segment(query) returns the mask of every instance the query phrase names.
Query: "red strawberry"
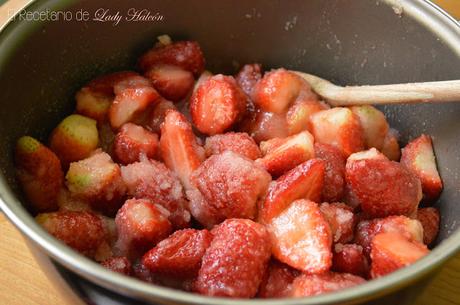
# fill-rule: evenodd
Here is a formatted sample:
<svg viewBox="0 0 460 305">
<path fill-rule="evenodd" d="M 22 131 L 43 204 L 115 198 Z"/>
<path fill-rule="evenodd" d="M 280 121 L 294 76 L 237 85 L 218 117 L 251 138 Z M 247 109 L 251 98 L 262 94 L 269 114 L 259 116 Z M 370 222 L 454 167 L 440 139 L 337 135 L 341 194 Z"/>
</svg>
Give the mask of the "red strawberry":
<svg viewBox="0 0 460 305">
<path fill-rule="evenodd" d="M 246 106 L 246 97 L 244 93 L 239 87 L 231 76 L 225 76 L 220 74 L 211 77 L 204 81 L 196 90 L 193 94 L 190 100 L 190 110 L 193 122 L 199 131 L 208 135 L 213 135 L 224 132 L 234 125 L 241 117 L 244 114 Z"/>
<path fill-rule="evenodd" d="M 312 159 L 299 165 L 280 177 L 270 185 L 267 195 L 260 208 L 259 213 L 259 218 L 262 222 L 267 223 L 274 217 L 278 216 L 281 213 L 294 201 L 298 199 L 307 199 L 318 202 L 320 197 L 323 186 L 324 170 L 324 162 L 317 159 Z"/>
<path fill-rule="evenodd" d="M 158 135 L 147 130 L 140 126 L 130 123 L 126 123 L 121 128 L 115 138 L 113 146 L 114 154 L 117 160 L 124 164 L 132 163 L 140 160 L 140 155 L 142 154 L 149 158 L 153 158 L 156 156 L 159 143 L 158 140 Z"/>
<path fill-rule="evenodd" d="M 277 114 L 269 112 L 257 111 L 252 114 L 252 116 L 245 118 L 246 122 L 242 122 L 241 125 L 240 130 L 248 132 L 252 136 L 256 142 L 266 141 L 275 138 L 283 138 L 288 136 L 289 134 L 287 126 L 286 116 L 283 114 Z"/>
<path fill-rule="evenodd" d="M 191 72 L 196 76 L 200 75 L 204 69 L 205 61 L 200 47 L 198 43 L 194 41 L 180 41 L 169 44 L 157 46 L 143 54 L 138 62 L 139 66 L 142 71 L 147 71 L 156 65 L 163 64 L 174 65 Z"/>
<path fill-rule="evenodd" d="M 405 165 L 406 167 L 420 179 L 423 192 L 427 200 L 432 201 L 436 200 L 439 196 L 443 186 L 442 182 L 437 169 L 436 162 L 431 137 L 426 135 L 423 135 L 418 138 L 413 140 L 402 149 L 401 164 Z"/>
<path fill-rule="evenodd" d="M 111 257 L 101 263 L 101 265 L 110 270 L 114 272 L 115 272 L 129 276 L 132 274 L 132 267 L 130 261 L 125 257 Z"/>
<path fill-rule="evenodd" d="M 264 226 L 247 219 L 228 219 L 213 230 L 214 238 L 210 246 L 207 250 L 203 258 L 202 265 L 195 283 L 195 290 L 202 294 L 210 296 L 222 296 L 238 298 L 250 298 L 255 296 L 262 279 L 265 269 L 270 258 L 270 250 L 271 248 L 269 236 Z"/>
<path fill-rule="evenodd" d="M 362 211 L 373 217 L 383 217 L 391 215 L 410 215 L 415 212 L 422 196 L 420 183 L 419 179 L 403 166 L 399 163 L 382 158 L 362 159 L 352 155 L 348 160 L 346 166 L 346 177 L 347 183 L 353 193 L 359 201 Z"/>
<path fill-rule="evenodd" d="M 161 132 L 161 125 L 164 121 L 165 119 L 166 113 L 169 109 L 173 110 L 177 110 L 176 106 L 170 101 L 164 99 L 160 99 L 153 107 L 152 111 L 149 114 L 148 121 L 147 125 L 149 129 L 158 134 L 162 133 Z"/>
<path fill-rule="evenodd" d="M 349 108 L 358 117 L 363 130 L 365 146 L 368 148 L 372 148 L 373 147 L 379 150 L 381 150 L 384 144 L 384 141 L 389 129 L 389 125 L 383 113 L 374 107 L 369 105 L 365 105 L 361 106 L 353 106 Z"/>
<path fill-rule="evenodd" d="M 346 184 L 345 183 L 344 192 L 344 193 L 342 201 L 352 208 L 355 209 L 359 207 L 360 206 L 360 202 L 356 195 L 355 195 L 351 189 L 350 185 Z"/>
<path fill-rule="evenodd" d="M 190 214 L 186 208 L 186 202 L 184 195 L 183 188 L 179 180 L 172 171 L 167 168 L 163 163 L 153 160 L 141 159 L 141 161 L 125 166 L 121 168 L 122 177 L 127 187 L 129 195 L 138 198 L 145 198 L 166 208 L 169 212 L 168 218 L 175 228 L 181 228 L 188 227 L 190 222 Z"/>
<path fill-rule="evenodd" d="M 299 271 L 279 262 L 273 260 L 270 262 L 263 280 L 259 288 L 258 292 L 257 297 L 262 298 L 280 298 L 289 296 L 292 288 L 292 283 L 297 276 L 299 275 Z"/>
<path fill-rule="evenodd" d="M 190 189 L 190 176 L 192 172 L 196 170 L 204 159 L 204 152 L 202 147 L 197 142 L 196 137 L 193 132 L 190 124 L 183 114 L 175 110 L 167 110 L 164 122 L 161 128 L 160 146 L 162 159 L 169 168 L 176 173 L 184 186 L 186 190 Z"/>
<path fill-rule="evenodd" d="M 76 198 L 64 187 L 60 189 L 60 190 L 57 197 L 57 202 L 59 207 L 59 211 L 78 211 L 82 212 L 85 211 L 92 211 L 91 204 L 87 201 L 82 199 Z"/>
<path fill-rule="evenodd" d="M 238 84 L 245 93 L 251 98 L 254 88 L 259 80 L 262 79 L 262 65 L 255 63 L 253 64 L 247 64 L 242 67 L 238 73 L 235 78 Z"/>
<path fill-rule="evenodd" d="M 332 236 L 329 224 L 322 214 L 317 204 L 311 201 L 305 200 L 296 200 L 279 215 L 271 220 L 267 227 L 268 227 L 271 237 L 273 246 L 272 253 L 277 259 L 297 269 L 310 273 L 319 273 L 327 271 L 331 267 L 332 261 L 331 244 L 332 246 Z"/>
<path fill-rule="evenodd" d="M 172 65 L 159 64 L 154 66 L 145 73 L 145 76 L 152 81 L 154 88 L 165 98 L 172 101 L 177 102 L 185 98 L 192 89 L 195 81 L 192 73 L 180 67 Z"/>
<path fill-rule="evenodd" d="M 63 172 L 61 168 L 61 164 L 57 156 L 49 149 L 44 145 L 32 137 L 27 136 L 23 136 L 16 142 L 15 157 L 15 161 L 17 169 L 17 176 L 23 190 L 34 211 L 38 212 L 51 211 L 58 209 L 57 201 L 59 192 L 63 184 Z"/>
<path fill-rule="evenodd" d="M 334 202 L 342 200 L 344 194 L 345 182 L 345 167 L 346 161 L 342 154 L 340 150 L 333 146 L 325 144 L 315 143 L 314 150 L 315 148 L 315 157 L 324 161 L 325 163 L 325 167 L 324 186 L 322 192 L 322 200 L 328 202 Z"/>
<path fill-rule="evenodd" d="M 152 273 L 175 277 L 181 279 L 195 277 L 198 273 L 201 266 L 201 261 L 213 238 L 212 234 L 206 230 L 184 229 L 175 232 L 167 238 L 160 242 L 143 256 L 142 262 Z"/>
<path fill-rule="evenodd" d="M 352 208 L 343 203 L 322 203 L 320 206 L 321 211 L 326 219 L 330 225 L 332 233 L 334 243 L 345 243 L 349 242 L 353 239 L 355 223 L 355 218 L 353 213 Z"/>
<path fill-rule="evenodd" d="M 114 87 L 119 83 L 124 81 L 128 79 L 134 79 L 140 76 L 138 73 L 130 71 L 120 71 L 122 72 L 117 72 L 101 76 L 89 82 L 86 86 L 91 92 L 102 95 L 114 97 L 115 92 L 114 91 Z"/>
<path fill-rule="evenodd" d="M 212 156 L 205 161 L 201 165 L 191 176 L 191 183 L 197 189 L 192 189 L 186 192 L 190 202 L 190 210 L 195 219 L 205 226 L 210 228 L 228 218 L 247 218 L 254 219 L 256 215 L 257 206 L 256 204 L 260 197 L 264 195 L 272 178 L 264 169 L 253 162 L 253 161 L 231 151 L 226 151 L 221 154 Z"/>
<path fill-rule="evenodd" d="M 363 248 L 356 244 L 336 244 L 334 248 L 333 261 L 332 270 L 342 273 L 348 273 L 352 274 L 366 278 L 368 274 L 369 270 L 369 264 L 367 259 L 363 252 Z"/>
<path fill-rule="evenodd" d="M 427 245 L 431 245 L 437 236 L 439 231 L 440 221 L 440 216 L 439 212 L 436 208 L 430 207 L 422 208 L 418 210 L 417 214 L 417 218 L 420 222 L 423 227 L 423 242 Z"/>
<path fill-rule="evenodd" d="M 216 135 L 206 138 L 205 148 L 206 156 L 210 156 L 214 154 L 219 154 L 227 150 L 229 150 L 242 155 L 250 159 L 254 160 L 260 157 L 261 153 L 258 146 L 253 139 L 246 133 L 240 133 L 228 132 L 228 133 Z"/>
<path fill-rule="evenodd" d="M 346 157 L 353 153 L 364 149 L 364 134 L 358 117 L 348 108 L 336 107 L 331 109 L 322 111 L 315 113 L 310 117 L 311 127 L 311 131 L 316 141 L 323 144 L 329 144 L 341 149 Z"/>
<path fill-rule="evenodd" d="M 172 230 L 171 224 L 168 220 L 168 211 L 160 206 L 155 204 L 151 201 L 146 199 L 131 199 L 126 201 L 117 214 L 115 220 L 118 233 L 118 238 L 115 246 L 116 254 L 127 257 L 132 260 L 138 257 L 144 253 L 150 248 L 168 236 Z"/>
<path fill-rule="evenodd" d="M 370 274 L 371 278 L 377 278 L 385 275 L 404 267 L 408 266 L 429 253 L 429 250 L 421 243 L 409 241 L 407 238 L 400 234 L 396 233 L 379 233 L 372 239 L 371 252 L 371 270 Z"/>
<path fill-rule="evenodd" d="M 263 158 L 257 160 L 256 162 L 261 165 L 273 176 L 279 176 L 283 174 L 298 165 L 314 157 L 314 140 L 311 134 L 307 130 L 300 133 L 281 140 L 276 138 L 268 141 L 274 143 L 274 145 L 268 144 L 263 144 L 260 146 L 269 145 L 271 149 L 262 149 L 262 151 L 266 151 Z"/>
<path fill-rule="evenodd" d="M 313 296 L 335 291 L 344 289 L 358 285 L 363 283 L 366 281 L 362 278 L 351 274 L 344 273 L 340 273 L 328 272 L 328 273 L 308 275 L 309 274 L 304 274 L 300 276 L 295 279 L 292 285 L 292 289 L 291 296 L 296 297 L 304 297 Z"/>
<path fill-rule="evenodd" d="M 299 99 L 291 106 L 289 108 L 286 114 L 286 118 L 290 135 L 298 133 L 304 130 L 310 129 L 310 117 L 311 115 L 320 111 L 328 109 L 326 105 L 316 100 L 316 98 L 307 100 Z"/>
<path fill-rule="evenodd" d="M 381 150 L 384 155 L 389 159 L 393 161 L 398 161 L 400 160 L 401 152 L 400 147 L 398 142 L 399 134 L 395 129 L 390 128 L 390 129 L 386 135 L 384 140 L 382 149 Z"/>
</svg>

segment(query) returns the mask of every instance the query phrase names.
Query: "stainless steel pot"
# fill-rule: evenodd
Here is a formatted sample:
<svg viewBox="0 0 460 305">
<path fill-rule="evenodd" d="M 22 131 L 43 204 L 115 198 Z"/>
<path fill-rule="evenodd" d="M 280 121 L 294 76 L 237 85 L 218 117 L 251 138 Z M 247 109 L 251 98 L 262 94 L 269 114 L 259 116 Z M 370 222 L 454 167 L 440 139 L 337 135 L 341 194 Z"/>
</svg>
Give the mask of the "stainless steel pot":
<svg viewBox="0 0 460 305">
<path fill-rule="evenodd" d="M 391 293 L 415 283 L 434 271 L 460 248 L 460 176 L 460 104 L 387 106 L 383 108 L 392 126 L 402 131 L 403 141 L 425 132 L 433 136 L 440 170 L 446 187 L 436 206 L 440 208 L 442 217 L 438 245 L 431 254 L 409 267 L 382 278 L 354 288 L 310 298 L 283 300 L 235 300 L 204 297 L 151 285 L 110 272 L 61 244 L 39 227 L 25 208 L 15 180 L 11 149 L 19 135 L 28 134 L 44 139 L 54 125 L 74 107 L 73 94 L 81 85 L 96 75 L 133 66 L 137 57 L 152 44 L 157 35 L 167 33 L 176 39 L 190 38 L 201 42 L 210 70 L 234 73 L 238 64 L 258 61 L 269 67 L 284 67 L 307 71 L 340 84 L 377 84 L 455 79 L 460 78 L 460 25 L 427 0 L 372 1 L 366 0 L 301 0 L 281 1 L 277 0 L 223 1 L 203 0 L 124 1 L 94 0 L 90 1 L 44 0 L 29 4 L 28 11 L 63 11 L 72 13 L 70 20 L 32 21 L 17 17 L 4 28 L 0 36 L 0 169 L 0 207 L 8 217 L 25 235 L 34 250 L 53 259 L 69 282 L 93 287 L 103 294 L 119 295 L 125 304 L 143 301 L 147 304 L 305 304 L 339 304 L 363 302 Z M 79 21 L 74 18 L 80 10 L 87 12 L 92 19 L 99 8 L 109 8 L 111 13 L 127 14 L 130 8 L 143 9 L 163 16 L 163 20 L 120 22 Z M 408 300 L 418 291 L 405 289 Z M 401 294 L 390 299 L 402 301 Z"/>
</svg>

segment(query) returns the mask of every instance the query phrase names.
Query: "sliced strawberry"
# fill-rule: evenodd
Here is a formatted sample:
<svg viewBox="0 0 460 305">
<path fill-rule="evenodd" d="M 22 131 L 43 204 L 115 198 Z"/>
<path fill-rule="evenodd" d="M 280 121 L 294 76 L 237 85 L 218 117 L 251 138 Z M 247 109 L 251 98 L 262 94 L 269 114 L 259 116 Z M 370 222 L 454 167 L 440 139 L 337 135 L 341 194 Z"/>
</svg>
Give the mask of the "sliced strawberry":
<svg viewBox="0 0 460 305">
<path fill-rule="evenodd" d="M 109 96 L 113 98 L 115 93 L 114 88 L 118 83 L 128 79 L 139 77 L 138 73 L 131 71 L 120 71 L 122 72 L 117 72 L 101 76 L 89 82 L 86 86 L 91 92 L 101 95 Z"/>
<path fill-rule="evenodd" d="M 318 295 L 331 292 L 348 288 L 364 283 L 366 281 L 362 278 L 351 274 L 344 273 L 340 273 L 329 272 L 321 274 L 314 274 L 312 275 L 304 274 L 300 276 L 295 279 L 292 285 L 292 289 L 291 296 L 296 297 L 305 297 Z"/>
<path fill-rule="evenodd" d="M 102 266 L 114 272 L 115 272 L 129 276 L 132 274 L 132 266 L 129 260 L 125 257 L 111 257 L 101 263 Z"/>
<path fill-rule="evenodd" d="M 166 116 L 166 112 L 170 109 L 173 110 L 177 110 L 176 106 L 170 101 L 164 99 L 160 99 L 153 107 L 152 111 L 149 114 L 147 125 L 147 129 L 148 128 L 153 132 L 160 134 L 161 132 L 161 125 L 164 121 Z"/>
<path fill-rule="evenodd" d="M 275 138 L 283 138 L 288 136 L 289 134 L 287 126 L 286 116 L 283 114 L 277 114 L 269 112 L 260 111 L 252 112 L 252 116 L 245 118 L 246 122 L 241 122 L 240 130 L 247 132 L 253 137 L 256 142 L 266 141 Z"/>
<path fill-rule="evenodd" d="M 160 94 L 160 95 L 169 100 L 176 102 L 185 98 L 193 88 L 195 80 L 191 72 L 177 66 L 171 65 L 160 64 L 154 66 L 145 73 L 146 77 L 151 80 L 154 87 Z"/>
<path fill-rule="evenodd" d="M 367 259 L 363 252 L 363 248 L 359 245 L 355 244 L 339 244 L 341 243 L 335 245 L 334 250 L 332 270 L 342 273 L 348 273 L 352 274 L 366 278 L 368 274 L 369 270 L 369 264 Z"/>
<path fill-rule="evenodd" d="M 307 199 L 318 202 L 320 198 L 323 186 L 324 170 L 324 162 L 317 159 L 312 159 L 299 165 L 280 177 L 270 185 L 268 192 L 259 210 L 259 219 L 265 223 L 269 223 L 272 218 L 276 217 L 281 213 L 294 201 L 298 199 Z"/>
<path fill-rule="evenodd" d="M 283 174 L 298 165 L 314 157 L 314 140 L 312 135 L 307 130 L 300 133 L 283 139 L 273 139 L 268 141 L 276 144 L 270 145 L 270 149 L 261 149 L 266 152 L 263 158 L 257 160 L 256 162 L 266 168 L 268 172 L 274 176 L 279 176 Z"/>
<path fill-rule="evenodd" d="M 290 135 L 298 133 L 304 130 L 310 129 L 310 117 L 311 115 L 320 111 L 328 109 L 328 107 L 324 104 L 315 99 L 304 100 L 300 98 L 291 106 L 290 106 L 286 114 L 286 118 L 289 132 Z"/>
<path fill-rule="evenodd" d="M 323 144 L 329 144 L 341 149 L 346 157 L 353 153 L 364 149 L 364 134 L 358 117 L 348 108 L 336 107 L 331 109 L 322 111 L 315 113 L 310 117 L 311 127 L 311 131 L 316 141 Z"/>
<path fill-rule="evenodd" d="M 164 122 L 161 128 L 160 148 L 162 158 L 167 166 L 176 173 L 187 191 L 190 187 L 190 176 L 193 171 L 196 170 L 204 159 L 204 150 L 197 142 L 196 137 L 193 132 L 190 124 L 183 114 L 175 110 L 167 110 Z"/>
<path fill-rule="evenodd" d="M 208 135 L 213 135 L 224 132 L 240 120 L 245 111 L 246 105 L 246 96 L 231 76 L 225 76 L 220 74 L 211 77 L 204 81 L 196 90 L 193 94 L 190 100 L 190 110 L 193 122 L 199 131 Z"/>
<path fill-rule="evenodd" d="M 258 292 L 257 297 L 262 298 L 278 298 L 287 297 L 290 295 L 292 287 L 292 283 L 294 280 L 300 273 L 299 271 L 289 266 L 274 260 L 272 260 L 269 264 L 265 275 Z"/>
<path fill-rule="evenodd" d="M 397 233 L 379 233 L 372 239 L 371 252 L 371 270 L 370 274 L 371 278 L 377 278 L 385 275 L 404 267 L 408 266 L 429 253 L 429 250 L 421 243 L 411 241 L 402 235 Z"/>
<path fill-rule="evenodd" d="M 142 154 L 149 158 L 155 158 L 159 144 L 158 139 L 158 135 L 147 130 L 140 126 L 131 123 L 127 123 L 122 126 L 115 139 L 114 142 L 113 152 L 117 160 L 124 164 L 132 163 L 140 160 L 140 155 Z"/>
<path fill-rule="evenodd" d="M 439 232 L 440 220 L 440 216 L 439 212 L 436 208 L 430 207 L 422 208 L 418 210 L 417 214 L 417 218 L 420 222 L 423 227 L 423 242 L 427 245 L 431 245 L 436 238 Z"/>
<path fill-rule="evenodd" d="M 320 207 L 321 211 L 326 219 L 330 225 L 334 243 L 346 243 L 352 241 L 353 239 L 355 223 L 355 218 L 353 213 L 352 208 L 343 203 L 321 203 Z"/>
<path fill-rule="evenodd" d="M 91 118 L 101 123 L 105 121 L 111 104 L 112 104 L 114 98 L 113 94 L 108 95 L 92 91 L 89 87 L 85 87 L 78 91 L 75 97 L 76 101 L 76 113 L 80 114 L 87 117 Z"/>
<path fill-rule="evenodd" d="M 333 146 L 325 144 L 315 143 L 314 150 L 315 148 L 315 157 L 324 161 L 325 163 L 325 167 L 324 186 L 322 192 L 322 200 L 328 202 L 336 202 L 342 200 L 344 194 L 345 182 L 345 168 L 346 160 L 343 155 L 339 149 Z"/>
<path fill-rule="evenodd" d="M 420 179 L 422 186 L 423 193 L 428 201 L 433 201 L 438 198 L 442 189 L 443 185 L 437 169 L 435 157 L 431 137 L 426 135 L 421 135 L 421 136 L 413 140 L 402 149 L 401 163 L 405 166 Z"/>
<path fill-rule="evenodd" d="M 243 66 L 235 77 L 238 84 L 245 93 L 250 97 L 252 97 L 253 90 L 259 80 L 262 79 L 262 68 L 261 64 L 253 63 L 255 64 L 247 64 Z"/>
<path fill-rule="evenodd" d="M 362 106 L 353 106 L 349 109 L 358 117 L 362 127 L 364 136 L 365 147 L 370 148 L 374 147 L 379 150 L 381 150 L 384 144 L 384 141 L 389 129 L 389 125 L 384 114 L 380 111 L 374 107 L 369 105 Z"/>
<path fill-rule="evenodd" d="M 332 236 L 329 224 L 322 214 L 317 203 L 306 200 L 296 200 L 279 215 L 271 220 L 267 227 L 270 233 L 273 247 L 272 252 L 275 258 L 297 269 L 310 273 L 319 273 L 327 271 L 331 267 L 332 261 L 331 244 L 332 246 Z"/>
<path fill-rule="evenodd" d="M 399 136 L 399 132 L 394 129 L 390 128 L 387 134 L 386 134 L 381 152 L 389 159 L 393 161 L 398 161 L 400 160 L 401 152 L 400 147 L 398 141 Z"/>
<path fill-rule="evenodd" d="M 260 149 L 252 137 L 251 137 L 246 133 L 240 133 L 228 132 L 228 133 L 216 135 L 206 138 L 205 148 L 206 156 L 210 156 L 214 154 L 219 154 L 227 150 L 229 150 L 242 155 L 250 159 L 254 160 L 260 157 L 261 155 Z"/>
</svg>

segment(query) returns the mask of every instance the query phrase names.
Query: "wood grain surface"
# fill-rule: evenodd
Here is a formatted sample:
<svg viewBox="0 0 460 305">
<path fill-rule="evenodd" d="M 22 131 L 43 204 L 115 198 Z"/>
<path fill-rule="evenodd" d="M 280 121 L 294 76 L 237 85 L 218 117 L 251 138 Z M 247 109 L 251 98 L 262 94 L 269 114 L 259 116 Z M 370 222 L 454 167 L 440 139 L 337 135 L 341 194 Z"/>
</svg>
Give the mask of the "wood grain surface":
<svg viewBox="0 0 460 305">
<path fill-rule="evenodd" d="M 8 221 L 0 212 L 0 305 L 73 305 L 64 300 L 48 279 L 38 265 L 27 247 L 21 234 Z M 452 305 L 460 304 L 460 253 L 445 265 L 442 270 L 433 280 L 426 290 L 422 292 L 414 305 Z M 446 9 L 456 18 L 460 19 L 460 0 L 438 0 L 437 3 Z M 7 2 L 0 7 L 0 22 L 7 17 L 10 10 L 20 7 L 27 0 L 12 0 Z"/>
</svg>

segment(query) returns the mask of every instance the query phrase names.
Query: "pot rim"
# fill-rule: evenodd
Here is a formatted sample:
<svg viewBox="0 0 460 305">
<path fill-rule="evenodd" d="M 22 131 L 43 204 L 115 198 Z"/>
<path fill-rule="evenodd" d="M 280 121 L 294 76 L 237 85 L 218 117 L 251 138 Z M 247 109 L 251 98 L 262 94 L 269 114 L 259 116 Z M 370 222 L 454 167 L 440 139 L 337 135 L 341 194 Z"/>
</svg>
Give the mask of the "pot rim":
<svg viewBox="0 0 460 305">
<path fill-rule="evenodd" d="M 139 280 L 109 271 L 95 262 L 79 254 L 54 238 L 38 225 L 9 188 L 5 177 L 0 172 L 0 208 L 11 222 L 32 242 L 44 251 L 49 256 L 64 266 L 86 279 L 110 290 L 129 296 L 149 301 L 177 302 L 183 304 L 211 305 L 215 304 L 228 305 L 255 305 L 262 304 L 266 305 L 325 304 L 369 300 L 386 294 L 408 285 L 431 272 L 456 253 L 460 248 L 460 228 L 455 231 L 450 237 L 444 240 L 428 255 L 411 265 L 386 276 L 351 288 L 313 297 L 282 299 L 237 299 L 208 297 L 145 283 Z M 413 17 L 417 18 L 416 13 L 420 13 L 419 20 L 424 23 L 430 22 L 420 16 L 430 15 L 433 28 L 429 27 L 442 37 L 442 41 L 447 43 L 460 56 L 460 25 L 457 21 L 436 5 L 427 0 L 414 1 L 408 0 L 383 0 L 388 4 L 401 6 L 406 12 L 411 12 Z M 4 43 L 6 29 L 13 26 L 14 15 L 0 27 L 0 49 Z M 28 0 L 18 12 L 34 4 L 39 4 L 41 0 Z"/>
</svg>

